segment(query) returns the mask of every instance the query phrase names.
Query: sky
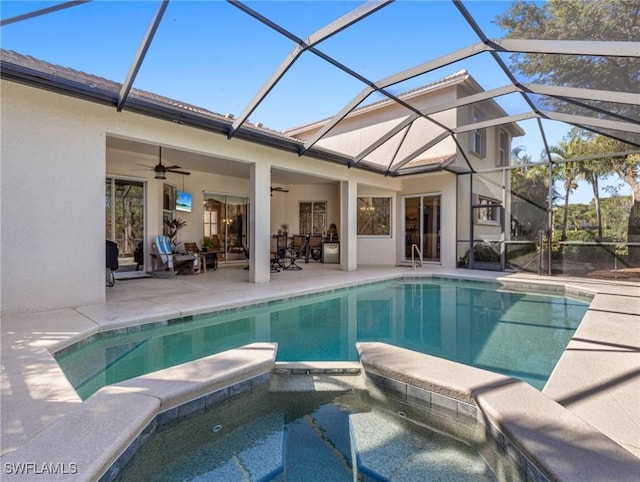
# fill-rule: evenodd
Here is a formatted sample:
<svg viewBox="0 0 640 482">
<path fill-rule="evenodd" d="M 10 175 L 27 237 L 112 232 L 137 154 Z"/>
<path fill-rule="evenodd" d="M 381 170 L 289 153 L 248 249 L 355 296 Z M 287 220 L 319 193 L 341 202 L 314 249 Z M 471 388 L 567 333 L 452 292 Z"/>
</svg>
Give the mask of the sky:
<svg viewBox="0 0 640 482">
<path fill-rule="evenodd" d="M 224 114 L 231 113 L 238 116 L 295 46 L 293 42 L 226 2 L 209 0 L 192 1 L 172 0 L 169 5 L 133 86 Z M 1 27 L 0 42 L 3 48 L 123 83 L 140 43 L 161 2 L 155 0 L 137 1 L 114 1 L 99 0 Z M 396 1 L 318 45 L 318 49 L 372 81 L 378 81 L 396 73 L 479 42 L 478 38 L 452 2 L 435 0 Z M 249 119 L 278 131 L 335 115 L 364 88 L 364 84 L 307 51 L 292 66 Z M 244 3 L 303 39 L 358 6 L 360 1 L 250 1 Z M 395 94 L 432 82 L 465 68 L 486 90 L 509 84 L 508 80 L 488 54 L 481 54 L 392 86 L 388 89 Z M 504 34 L 492 21 L 511 4 L 505 1 L 465 1 L 465 6 L 489 38 L 500 38 Z M 544 148 L 536 121 L 526 121 L 520 124 L 527 133 L 527 137 L 514 139 L 513 146 L 521 146 L 536 160 Z M 60 3 L 2 0 L 0 4 L 1 18 L 5 19 Z M 501 97 L 498 101 L 510 115 L 531 110 L 518 94 Z M 565 124 L 543 121 L 548 143 L 557 144 L 569 129 Z M 589 202 L 592 196 L 589 186 L 572 194 L 573 202 Z"/>
</svg>

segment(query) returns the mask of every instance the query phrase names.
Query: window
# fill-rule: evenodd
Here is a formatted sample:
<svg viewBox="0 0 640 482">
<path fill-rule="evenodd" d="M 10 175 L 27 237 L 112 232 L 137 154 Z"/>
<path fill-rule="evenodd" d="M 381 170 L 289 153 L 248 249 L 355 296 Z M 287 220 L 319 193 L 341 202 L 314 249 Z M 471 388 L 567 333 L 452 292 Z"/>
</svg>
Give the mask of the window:
<svg viewBox="0 0 640 482">
<path fill-rule="evenodd" d="M 174 208 L 175 208 L 176 191 L 176 187 L 172 185 L 167 183 L 163 183 L 163 233 L 165 235 L 169 234 L 167 226 L 164 224 L 165 222 L 173 220 L 175 216 Z"/>
<path fill-rule="evenodd" d="M 205 203 L 204 216 L 204 236 L 206 237 L 217 236 L 219 233 L 219 219 L 220 209 L 213 200 L 209 200 Z"/>
<path fill-rule="evenodd" d="M 479 196 L 478 201 L 478 206 L 481 206 L 476 208 L 477 214 L 477 220 L 481 223 L 499 223 L 499 214 L 500 202 L 494 199 Z"/>
<path fill-rule="evenodd" d="M 500 130 L 499 134 L 498 161 L 497 166 L 505 166 L 509 165 L 509 137 L 508 133 L 503 130 Z"/>
<path fill-rule="evenodd" d="M 472 130 L 471 145 L 471 152 L 475 153 L 481 157 L 486 157 L 486 128 L 481 128 Z M 472 123 L 478 123 L 483 121 L 484 117 L 481 112 L 477 109 L 473 109 Z"/>
<path fill-rule="evenodd" d="M 357 234 L 361 236 L 391 236 L 391 197 L 358 197 L 357 203 L 358 207 L 357 214 Z"/>
<path fill-rule="evenodd" d="M 323 235 L 326 231 L 327 225 L 326 210 L 326 201 L 308 201 L 308 202 L 299 202 L 299 234 L 304 234 Z"/>
</svg>

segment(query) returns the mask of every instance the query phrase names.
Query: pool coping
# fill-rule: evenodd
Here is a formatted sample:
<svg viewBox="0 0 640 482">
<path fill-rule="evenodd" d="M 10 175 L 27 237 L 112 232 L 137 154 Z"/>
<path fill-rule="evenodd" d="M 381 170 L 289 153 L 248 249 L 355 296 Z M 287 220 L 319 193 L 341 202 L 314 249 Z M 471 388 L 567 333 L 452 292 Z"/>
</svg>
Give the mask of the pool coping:
<svg viewBox="0 0 640 482">
<path fill-rule="evenodd" d="M 216 310 L 220 305 L 192 310 L 177 310 L 171 306 L 155 306 L 145 318 L 134 313 L 123 316 L 126 305 L 114 307 L 116 315 L 105 316 L 105 308 L 68 310 L 3 318 L 3 384 L 2 395 L 3 417 L 2 438 L 9 441 L 9 447 L 3 443 L 3 462 L 6 455 L 35 437 L 58 419 L 71 414 L 83 404 L 60 370 L 51 352 L 86 336 L 118 326 L 136 325 L 148 321 L 161 321 L 184 314 L 193 314 Z M 592 296 L 593 300 L 589 312 L 589 322 L 581 336 L 585 338 L 589 331 L 606 325 L 612 313 L 627 320 L 627 333 L 631 328 L 631 336 L 638 336 L 629 323 L 640 323 L 640 304 L 628 302 L 640 300 L 640 288 L 630 283 L 604 283 L 587 280 L 548 278 L 541 279 L 537 276 L 513 275 L 447 270 L 428 272 L 409 272 L 405 269 L 396 274 L 374 274 L 365 280 L 370 283 L 396 278 L 429 277 L 436 276 L 501 282 L 511 289 L 546 286 L 553 292 Z M 638 431 L 637 405 L 621 404 L 605 408 L 613 417 L 622 412 L 633 415 L 630 426 L 627 422 L 610 424 L 609 417 L 601 415 L 604 409 L 587 404 L 573 405 L 569 402 L 568 407 L 582 418 L 631 451 L 640 454 L 640 443 L 636 442 Z M 565 352 L 543 392 L 550 390 L 552 398 L 560 400 L 581 389 L 585 382 L 582 376 L 587 366 L 576 362 L 576 355 L 585 355 L 577 350 L 569 354 Z M 5 418 L 12 410 L 31 413 L 36 417 L 33 426 L 29 426 L 23 417 L 22 433 L 13 434 L 13 426 Z M 6 389 L 14 376 L 27 377 L 31 402 Z M 305 287 L 291 295 L 295 297 L 323 290 L 323 286 Z M 359 282 L 338 282 L 330 285 L 328 289 L 333 290 L 351 286 Z M 266 302 L 283 297 L 277 294 L 253 298 L 256 302 Z M 31 365 L 39 367 L 46 377 L 31 375 L 27 368 Z M 635 390 L 639 385 L 637 376 L 621 383 Z M 633 338 L 628 344 L 630 354 L 638 344 Z M 615 365 L 608 368 L 608 375 L 617 369 Z M 553 384 L 555 378 L 563 382 Z M 592 371 L 594 367 L 589 365 L 587 370 Z M 630 427 L 632 440 L 628 439 Z M 95 313 L 102 313 L 102 319 Z M 48 331 L 45 326 L 53 327 Z"/>
<path fill-rule="evenodd" d="M 277 343 L 255 343 L 104 387 L 88 398 L 72 413 L 58 420 L 17 450 L 2 457 L 4 473 L 3 479 L 36 480 L 46 474 L 48 480 L 67 480 L 71 476 L 75 480 L 111 482 L 130 460 L 145 441 L 157 428 L 170 425 L 244 392 L 257 390 L 268 383 L 277 352 Z"/>
<path fill-rule="evenodd" d="M 432 410 L 461 424 L 482 427 L 488 446 L 498 455 L 508 457 L 526 480 L 636 480 L 639 460 L 619 445 L 525 382 L 491 372 L 379 342 L 361 342 L 356 344 L 361 362 L 309 362 L 276 364 L 277 343 L 255 343 L 104 387 L 87 399 L 75 413 L 58 421 L 18 450 L 4 457 L 3 464 L 13 467 L 35 460 L 60 460 L 55 473 L 47 475 L 49 480 L 63 480 L 71 475 L 78 480 L 112 482 L 156 429 L 172 425 L 242 393 L 258 390 L 268 385 L 271 374 L 365 376 L 370 393 L 377 388 L 384 395 L 420 410 Z M 562 437 L 550 437 L 549 426 Z M 82 454 L 70 463 L 69 453 Z M 39 476 L 37 464 L 32 475 Z M 363 372 L 355 374 L 358 364 Z M 21 474 L 20 481 L 30 479 Z"/>
<path fill-rule="evenodd" d="M 483 427 L 487 441 L 496 454 L 509 457 L 529 480 L 600 480 L 635 481 L 637 477 L 640 461 L 621 446 L 548 397 L 525 382 L 470 366 L 378 342 L 359 342 L 357 347 L 368 384 L 378 387 L 385 395 L 414 407 L 434 409 L 441 414 L 447 414 L 459 423 L 476 422 Z"/>
</svg>

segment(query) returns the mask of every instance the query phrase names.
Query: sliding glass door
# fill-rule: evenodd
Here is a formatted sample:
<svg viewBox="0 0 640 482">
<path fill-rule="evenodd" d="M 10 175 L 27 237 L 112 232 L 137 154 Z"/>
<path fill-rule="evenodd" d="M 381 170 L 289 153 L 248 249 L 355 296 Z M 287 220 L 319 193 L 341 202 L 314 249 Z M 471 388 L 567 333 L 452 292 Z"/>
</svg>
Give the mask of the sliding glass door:
<svg viewBox="0 0 640 482">
<path fill-rule="evenodd" d="M 107 177 L 105 187 L 105 238 L 118 244 L 119 256 L 118 261 L 119 267 L 115 274 L 116 279 L 137 277 L 145 275 L 144 237 L 145 227 L 145 181 L 114 177 Z"/>
<path fill-rule="evenodd" d="M 218 253 L 219 262 L 245 261 L 249 255 L 249 230 L 250 224 L 248 219 L 249 207 L 249 198 L 246 197 L 212 193 L 204 193 L 204 215 L 203 226 L 204 244 L 211 251 Z"/>
<path fill-rule="evenodd" d="M 405 242 L 403 252 L 403 261 L 411 261 L 412 257 L 427 262 L 440 262 L 440 195 L 422 195 L 405 197 L 403 205 L 404 213 L 404 236 Z"/>
</svg>

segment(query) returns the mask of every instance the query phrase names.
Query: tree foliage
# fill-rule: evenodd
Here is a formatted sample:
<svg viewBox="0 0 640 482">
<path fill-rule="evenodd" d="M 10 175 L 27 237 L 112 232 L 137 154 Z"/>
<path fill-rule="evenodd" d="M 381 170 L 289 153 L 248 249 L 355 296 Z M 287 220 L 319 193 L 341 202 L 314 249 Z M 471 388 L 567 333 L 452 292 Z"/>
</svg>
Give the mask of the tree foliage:
<svg viewBox="0 0 640 482">
<path fill-rule="evenodd" d="M 522 147 L 516 147 L 511 151 L 512 165 L 518 165 L 522 166 L 510 170 L 511 210 L 511 240 L 536 240 L 540 230 L 547 231 L 547 215 L 549 191 L 549 171 L 547 166 L 530 166 L 531 158 Z"/>
<path fill-rule="evenodd" d="M 636 0 L 601 0 L 595 1 L 573 0 L 550 0 L 541 4 L 537 3 L 520 1 L 513 3 L 507 11 L 496 18 L 496 23 L 507 31 L 507 37 L 513 38 L 555 40 L 628 41 L 638 41 L 640 37 L 640 3 Z M 637 91 L 640 80 L 640 60 L 635 58 L 535 54 L 514 54 L 512 58 L 514 69 L 531 79 L 547 84 L 609 90 L 615 85 L 619 91 L 630 92 Z"/>
<path fill-rule="evenodd" d="M 563 181 L 564 193 L 564 214 L 561 241 L 566 240 L 566 236 L 568 219 L 568 211 L 567 207 L 569 203 L 570 194 L 577 186 L 577 181 L 580 175 L 577 164 L 572 162 L 561 162 L 559 168 L 560 177 Z M 587 148 L 583 139 L 575 134 L 573 130 L 567 139 L 562 141 L 556 146 L 550 146 L 549 150 L 553 160 L 565 161 L 583 155 L 587 152 Z"/>
<path fill-rule="evenodd" d="M 512 38 L 554 40 L 625 41 L 637 42 L 640 37 L 640 0 L 601 0 L 595 1 L 573 0 L 550 0 L 543 3 L 519 1 L 513 3 L 507 11 L 495 19 L 495 23 L 505 30 L 506 36 Z M 547 85 L 576 87 L 633 93 L 639 92 L 640 78 L 640 59 L 635 58 L 576 55 L 557 55 L 527 53 L 511 55 L 511 67 L 528 81 Z M 598 101 L 589 104 L 615 114 L 609 119 L 620 120 L 615 115 L 621 115 L 634 122 L 640 120 L 640 106 Z M 564 100 L 542 96 L 539 102 L 557 111 L 580 115 L 594 115 L 591 111 Z M 633 140 L 632 135 L 617 131 L 616 137 L 629 141 Z"/>
<path fill-rule="evenodd" d="M 640 0 L 603 0 L 595 1 L 573 0 L 550 0 L 543 3 L 520 1 L 514 2 L 507 11 L 495 19 L 495 23 L 505 30 L 506 37 L 527 39 L 560 40 L 618 41 L 638 42 L 640 38 Z M 511 68 L 529 81 L 548 85 L 576 87 L 633 93 L 640 92 L 640 59 L 634 58 L 523 53 L 511 55 Z M 640 242 L 640 158 L 636 154 L 598 160 L 601 177 L 609 167 L 631 187 L 633 203 L 628 217 L 628 242 Z M 633 134 L 618 131 L 606 133 L 617 139 L 598 135 L 587 136 L 591 153 L 600 154 L 633 150 L 623 139 L 634 145 L 638 143 Z M 636 105 L 593 101 L 591 106 L 606 110 L 614 115 L 598 113 L 602 117 L 620 120 L 620 116 L 635 123 L 640 119 L 640 106 Z M 539 100 L 554 110 L 583 116 L 586 112 L 585 107 L 556 98 L 543 97 Z M 629 257 L 635 263 L 640 265 L 640 247 L 629 247 Z M 582 175 L 586 178 L 589 174 L 583 171 Z M 593 111 L 589 111 L 590 116 L 596 115 Z"/>
</svg>

